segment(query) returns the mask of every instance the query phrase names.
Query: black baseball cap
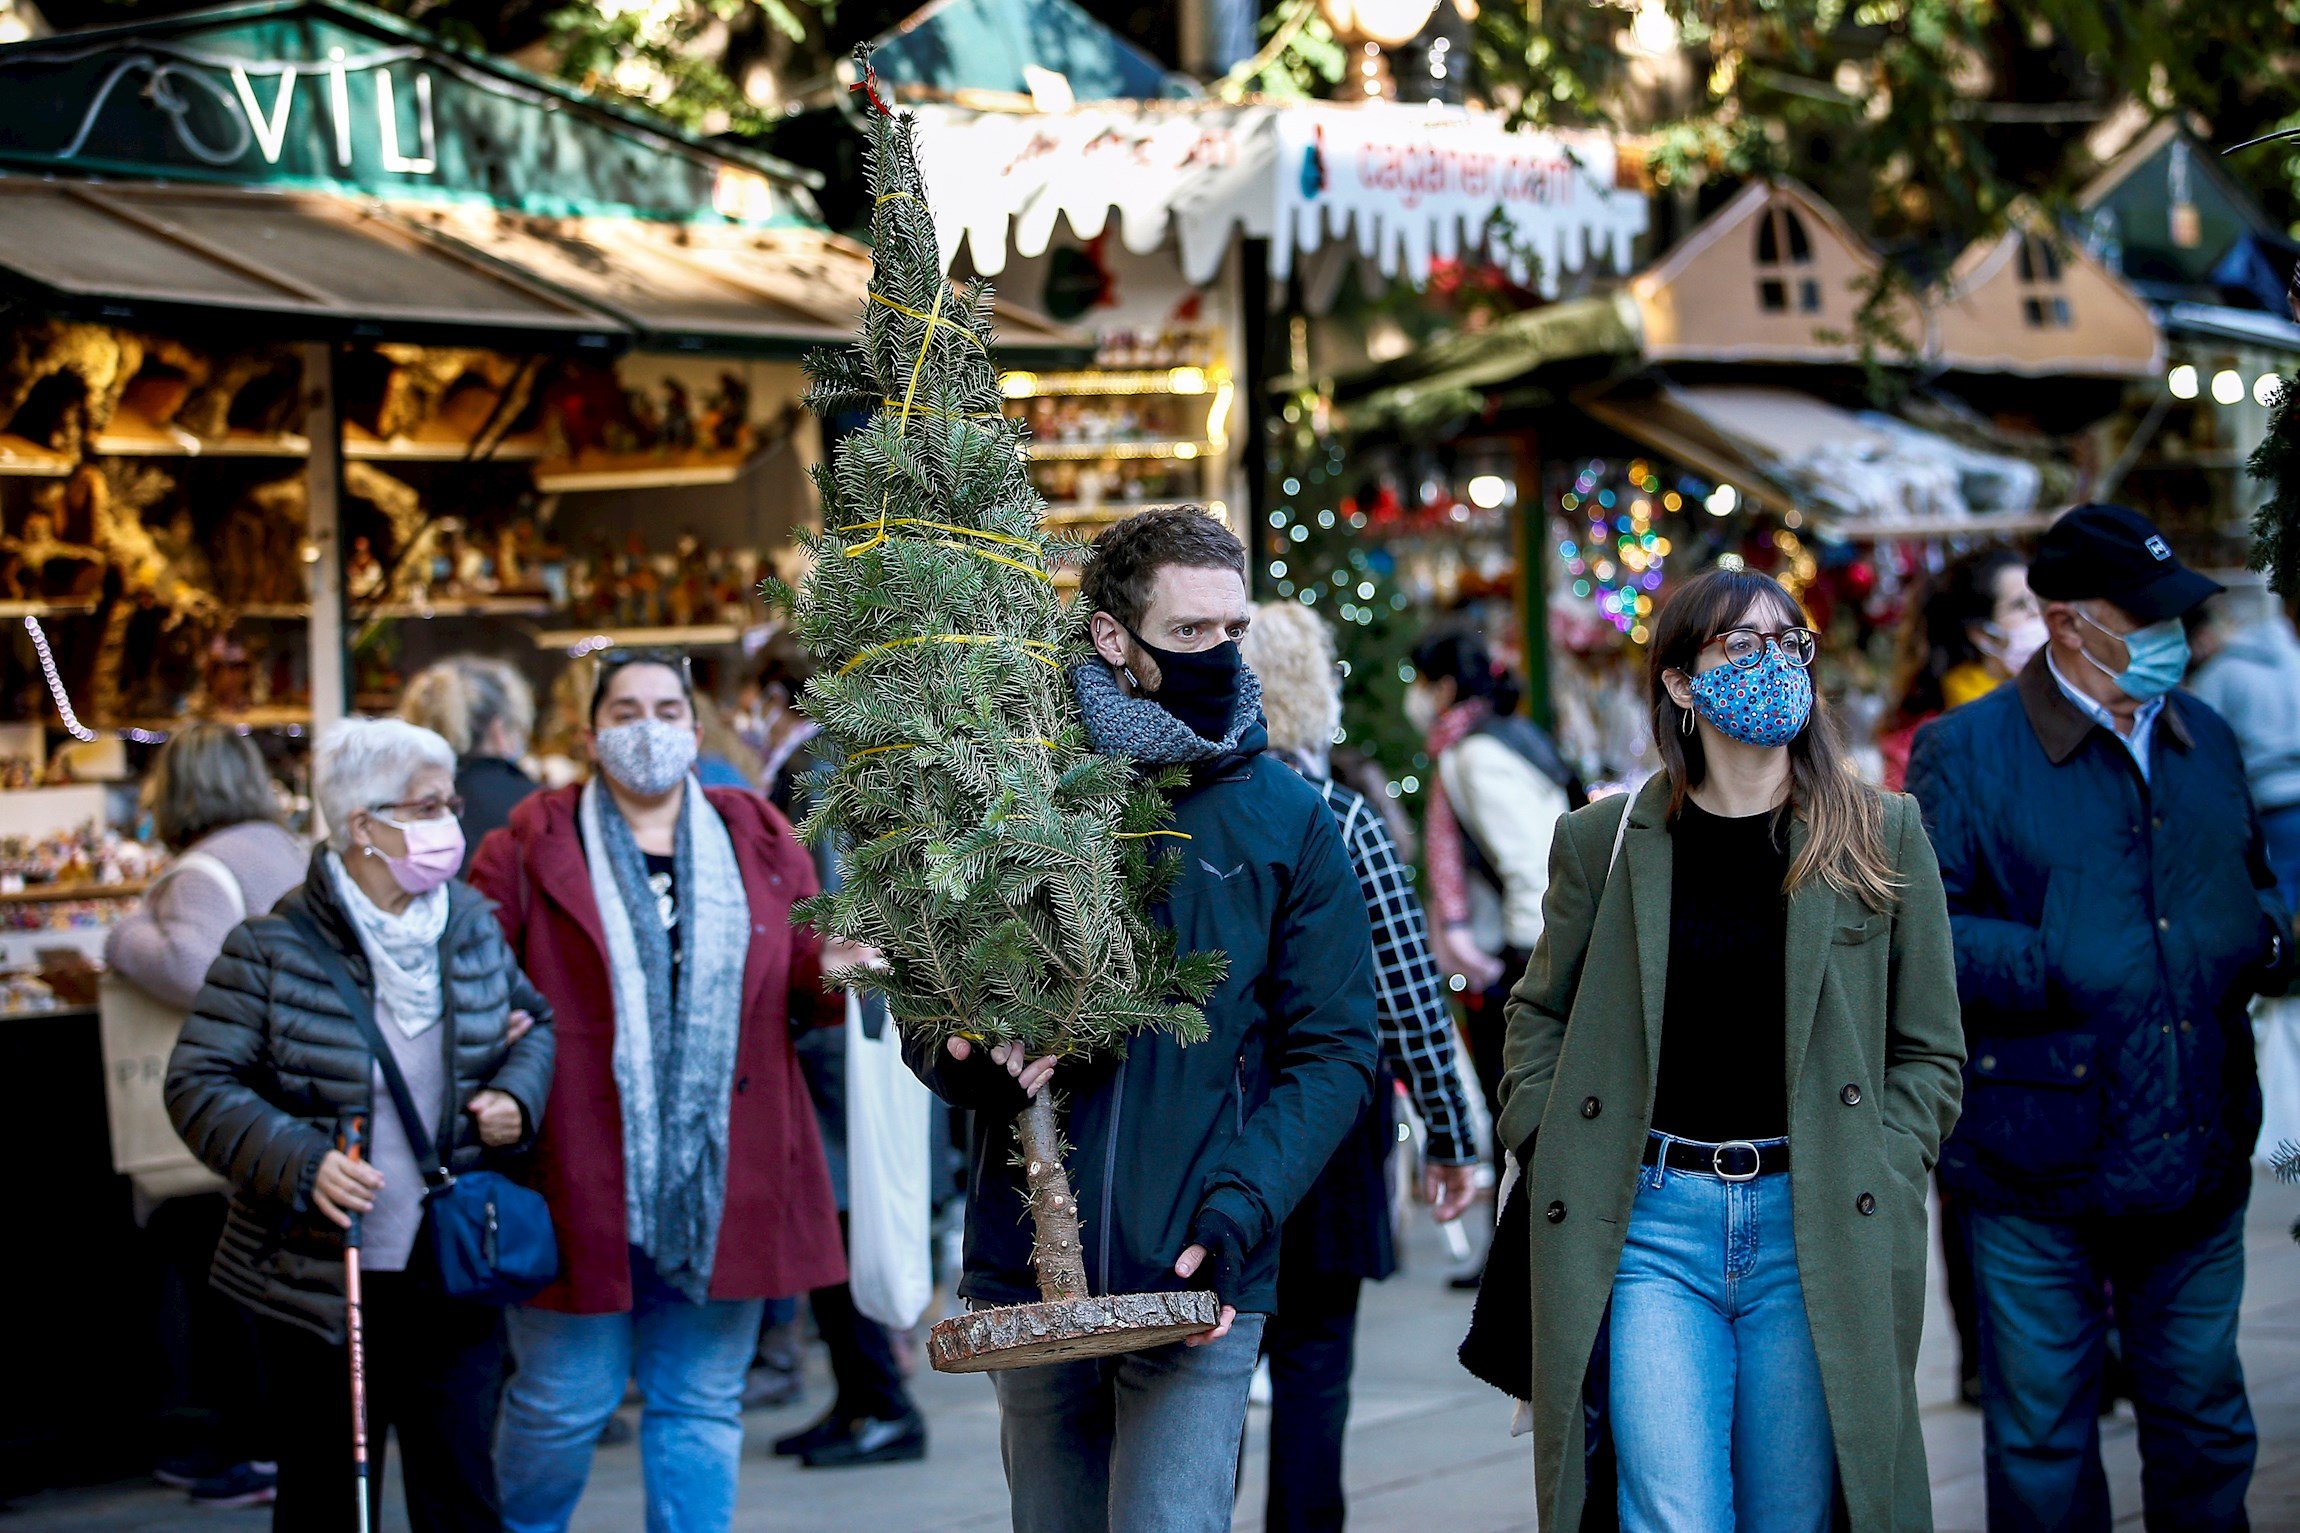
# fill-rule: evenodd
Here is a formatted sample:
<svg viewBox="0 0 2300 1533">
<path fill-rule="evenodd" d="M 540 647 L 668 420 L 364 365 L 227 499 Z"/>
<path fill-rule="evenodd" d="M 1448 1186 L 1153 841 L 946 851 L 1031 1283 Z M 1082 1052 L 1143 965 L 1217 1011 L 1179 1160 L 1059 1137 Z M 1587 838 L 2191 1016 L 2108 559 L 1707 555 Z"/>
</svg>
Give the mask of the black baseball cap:
<svg viewBox="0 0 2300 1533">
<path fill-rule="evenodd" d="M 2089 504 L 2068 510 L 2044 535 L 2028 572 L 2028 585 L 2039 598 L 2056 601 L 2107 600 L 2143 626 L 2183 615 L 2224 589 L 2218 583 L 2182 564 L 2155 525 L 2136 511 L 2117 505 Z"/>
</svg>

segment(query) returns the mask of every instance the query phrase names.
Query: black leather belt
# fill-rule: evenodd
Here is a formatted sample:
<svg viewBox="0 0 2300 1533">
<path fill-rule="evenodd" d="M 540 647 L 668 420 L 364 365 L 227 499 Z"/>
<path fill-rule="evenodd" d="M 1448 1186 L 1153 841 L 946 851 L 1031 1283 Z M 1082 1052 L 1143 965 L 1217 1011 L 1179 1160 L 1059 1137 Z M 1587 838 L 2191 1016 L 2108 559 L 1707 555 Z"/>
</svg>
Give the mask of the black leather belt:
<svg viewBox="0 0 2300 1533">
<path fill-rule="evenodd" d="M 1753 1180 L 1756 1176 L 1788 1172 L 1790 1165 L 1790 1147 L 1786 1142 L 1761 1146 L 1738 1140 L 1715 1146 L 1649 1136 L 1642 1157 L 1642 1165 L 1653 1166 L 1660 1160 L 1666 1142 L 1666 1165 L 1669 1170 L 1712 1177 L 1735 1182 Z"/>
</svg>

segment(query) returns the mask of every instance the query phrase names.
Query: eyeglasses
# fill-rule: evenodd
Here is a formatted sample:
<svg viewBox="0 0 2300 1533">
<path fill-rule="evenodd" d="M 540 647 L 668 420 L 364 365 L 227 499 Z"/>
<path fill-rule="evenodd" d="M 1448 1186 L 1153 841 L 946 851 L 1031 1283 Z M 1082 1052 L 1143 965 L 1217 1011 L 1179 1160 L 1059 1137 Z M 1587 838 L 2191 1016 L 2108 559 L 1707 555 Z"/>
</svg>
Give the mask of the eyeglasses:
<svg viewBox="0 0 2300 1533">
<path fill-rule="evenodd" d="M 1764 631 L 1741 628 L 1727 630 L 1703 644 L 1697 654 L 1714 646 L 1721 647 L 1729 663 L 1740 669 L 1753 668 L 1762 661 L 1768 643 L 1774 645 L 1788 664 L 1800 668 L 1809 667 L 1817 653 L 1817 634 L 1809 628 L 1791 627 L 1775 631 Z"/>
<path fill-rule="evenodd" d="M 445 798 L 433 797 L 415 800 L 382 803 L 369 806 L 370 812 L 380 815 L 390 813 L 396 818 L 411 821 L 426 821 L 449 817 L 460 818 L 465 808 L 465 800 L 460 796 L 449 796 Z"/>
</svg>

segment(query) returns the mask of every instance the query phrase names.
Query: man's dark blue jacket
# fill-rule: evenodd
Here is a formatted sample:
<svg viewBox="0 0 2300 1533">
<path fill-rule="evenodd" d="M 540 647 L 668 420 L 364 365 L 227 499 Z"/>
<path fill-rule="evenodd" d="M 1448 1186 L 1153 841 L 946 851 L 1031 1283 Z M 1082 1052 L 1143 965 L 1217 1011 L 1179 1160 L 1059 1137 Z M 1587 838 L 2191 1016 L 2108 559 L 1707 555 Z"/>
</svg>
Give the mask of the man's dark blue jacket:
<svg viewBox="0 0 2300 1533">
<path fill-rule="evenodd" d="M 1180 870 L 1160 911 L 1185 953 L 1218 949 L 1230 955 L 1227 976 L 1205 1005 L 1210 1038 L 1185 1048 L 1164 1034 L 1137 1034 L 1121 1059 L 1065 1066 L 1057 1072 L 1089 1284 L 1097 1294 L 1174 1290 L 1188 1286 L 1172 1272 L 1200 1208 L 1218 1210 L 1242 1232 L 1246 1261 L 1236 1292 L 1224 1296 L 1243 1313 L 1269 1313 L 1275 1308 L 1279 1229 L 1370 1098 L 1377 1054 L 1370 929 L 1361 888 L 1325 801 L 1298 773 L 1263 752 L 1267 733 L 1255 722 L 1230 753 L 1194 767 L 1190 786 L 1174 800 Z M 975 1109 L 962 1298 L 998 1305 L 1036 1302 L 1040 1296 L 1031 1261 L 1032 1227 L 1014 1158 L 1014 1118 L 1025 1102 L 1009 1076 L 982 1051 L 963 1063 L 949 1059 L 936 1039 L 904 1045 L 912 1066 L 947 1102 Z"/>
<path fill-rule="evenodd" d="M 2224 721 L 2187 692 L 2170 693 L 2155 726 L 2147 781 L 2122 741 L 2065 697 L 2040 651 L 2013 684 L 1944 715 L 1918 732 L 1907 777 L 1938 853 L 1953 926 L 1958 983 L 1969 1049 L 1964 1114 L 1939 1161 L 1946 1184 L 1981 1208 L 2051 1217 L 2226 1211 L 2243 1202 L 2262 1111 L 2247 1006 L 2255 990 L 2280 989 L 2289 980 L 2290 921 L 2268 871 L 2235 737 Z"/>
</svg>

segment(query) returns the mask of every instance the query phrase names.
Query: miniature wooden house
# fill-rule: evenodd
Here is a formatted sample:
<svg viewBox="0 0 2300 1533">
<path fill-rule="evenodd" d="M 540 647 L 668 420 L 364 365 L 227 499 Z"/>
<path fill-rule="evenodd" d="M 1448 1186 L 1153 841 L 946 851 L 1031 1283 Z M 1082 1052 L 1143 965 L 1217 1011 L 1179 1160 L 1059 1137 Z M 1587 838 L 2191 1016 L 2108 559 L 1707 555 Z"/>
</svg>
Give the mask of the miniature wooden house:
<svg viewBox="0 0 2300 1533">
<path fill-rule="evenodd" d="M 1872 291 L 1883 263 L 1825 202 L 1794 181 L 1751 184 L 1658 263 L 1629 283 L 1643 322 L 1646 355 L 1653 361 L 1848 363 L 1861 359 L 1855 315 Z M 1913 302 L 1895 299 L 1883 316 L 1902 346 L 1914 351 L 1926 337 L 1924 318 Z M 1889 354 L 1893 344 L 1880 335 L 1874 338 Z"/>
<path fill-rule="evenodd" d="M 2089 252 L 2059 235 L 2039 213 L 2024 208 L 1997 236 L 1978 241 L 1964 252 L 1931 300 L 1933 360 L 1951 371 L 2068 377 L 2138 378 L 2154 376 L 2163 363 L 2162 336 L 2147 305 Z"/>
</svg>

